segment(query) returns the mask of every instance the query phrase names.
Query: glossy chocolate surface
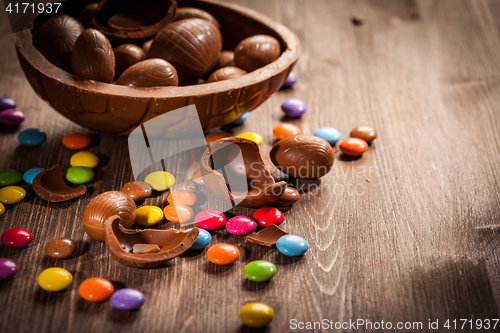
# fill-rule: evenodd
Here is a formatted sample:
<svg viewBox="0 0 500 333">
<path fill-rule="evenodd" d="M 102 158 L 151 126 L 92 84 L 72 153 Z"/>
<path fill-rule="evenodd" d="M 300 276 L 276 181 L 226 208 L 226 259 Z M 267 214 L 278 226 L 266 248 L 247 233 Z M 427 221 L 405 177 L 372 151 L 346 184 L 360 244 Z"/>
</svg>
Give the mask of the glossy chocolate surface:
<svg viewBox="0 0 500 333">
<path fill-rule="evenodd" d="M 238 78 L 248 73 L 241 68 L 229 66 L 228 67 L 224 67 L 217 70 L 211 74 L 207 81 L 208 83 L 226 80 L 231 79 Z"/>
<path fill-rule="evenodd" d="M 78 197 L 86 193 L 87 189 L 83 184 L 75 188 L 67 186 L 64 180 L 64 173 L 59 164 L 40 172 L 32 181 L 33 189 L 38 196 L 43 199 L 50 202 L 61 202 L 70 200 Z"/>
<path fill-rule="evenodd" d="M 118 78 L 117 83 L 118 85 L 122 85 L 134 87 L 146 87 L 169 86 L 178 86 L 178 78 L 176 70 L 170 63 L 163 59 L 156 59 L 149 59 L 141 61 L 125 70 L 122 75 Z"/>
<path fill-rule="evenodd" d="M 254 232 L 247 236 L 246 235 L 245 241 L 256 245 L 267 247 L 271 247 L 275 246 L 278 239 L 283 236 L 289 234 L 275 224 L 271 224 L 258 232 Z"/>
<path fill-rule="evenodd" d="M 68 238 L 60 237 L 62 238 L 55 238 L 46 243 L 45 250 L 46 253 L 49 257 L 57 259 L 65 259 L 71 257 L 75 253 L 77 249 L 77 245 L 72 239 Z"/>
<path fill-rule="evenodd" d="M 220 25 L 218 21 L 209 13 L 205 11 L 198 8 L 190 7 L 182 7 L 184 8 L 179 8 L 176 10 L 176 14 L 174 20 L 174 21 L 178 21 L 183 19 L 192 18 L 199 18 L 207 20 L 214 24 L 219 30 L 220 26 Z"/>
<path fill-rule="evenodd" d="M 299 192 L 295 189 L 291 187 L 286 187 L 285 191 L 281 197 L 276 201 L 273 204 L 273 206 L 284 207 L 293 205 L 300 197 L 300 196 Z"/>
<path fill-rule="evenodd" d="M 225 50 L 220 53 L 220 54 L 214 68 L 217 69 L 229 66 L 235 66 L 234 61 L 234 51 L 229 50 Z"/>
<path fill-rule="evenodd" d="M 281 49 L 279 41 L 274 37 L 266 35 L 256 35 L 247 38 L 240 42 L 235 49 L 234 54 L 234 61 L 235 65 L 249 72 L 253 71 L 270 63 L 277 59 L 281 53 Z"/>
<path fill-rule="evenodd" d="M 135 64 L 145 59 L 146 58 L 146 54 L 143 49 L 138 46 L 134 44 L 127 43 L 120 45 L 114 49 L 115 60 L 116 64 L 115 77 L 119 77 L 126 69 Z"/>
</svg>

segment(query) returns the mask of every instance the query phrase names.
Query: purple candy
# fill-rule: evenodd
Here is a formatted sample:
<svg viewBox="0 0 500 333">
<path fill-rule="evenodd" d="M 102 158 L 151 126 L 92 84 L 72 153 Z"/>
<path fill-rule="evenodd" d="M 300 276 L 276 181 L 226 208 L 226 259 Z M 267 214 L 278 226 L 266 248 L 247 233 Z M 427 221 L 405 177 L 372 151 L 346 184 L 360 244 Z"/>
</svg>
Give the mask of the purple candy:
<svg viewBox="0 0 500 333">
<path fill-rule="evenodd" d="M 145 297 L 143 293 L 135 289 L 129 288 L 124 288 L 126 289 L 121 289 L 117 291 L 112 295 L 110 300 L 112 305 L 117 309 L 127 311 L 134 310 L 142 306 L 145 301 Z"/>
<path fill-rule="evenodd" d="M 226 221 L 226 228 L 228 232 L 234 235 L 244 235 L 248 234 L 252 232 L 256 229 L 257 225 L 257 221 L 251 217 L 243 216 L 236 216 Z"/>
<path fill-rule="evenodd" d="M 9 278 L 16 274 L 18 270 L 18 266 L 16 262 L 10 259 L 4 258 L 0 258 L 0 280 Z"/>
<path fill-rule="evenodd" d="M 297 82 L 298 78 L 297 74 L 294 72 L 290 72 L 290 73 L 285 81 L 281 87 L 281 89 L 287 89 L 291 87 Z"/>
<path fill-rule="evenodd" d="M 0 112 L 0 124 L 8 125 L 10 126 L 14 126 L 18 125 L 24 121 L 25 120 L 25 116 L 23 112 L 12 108 L 10 108 L 4 110 Z"/>
<path fill-rule="evenodd" d="M 13 99 L 5 97 L 0 97 L 0 111 L 3 110 L 8 109 L 12 109 L 16 108 L 16 103 Z"/>
<path fill-rule="evenodd" d="M 300 116 L 307 111 L 307 107 L 304 101 L 295 98 L 291 98 L 284 101 L 281 106 L 282 111 L 289 117 L 298 117 Z"/>
</svg>

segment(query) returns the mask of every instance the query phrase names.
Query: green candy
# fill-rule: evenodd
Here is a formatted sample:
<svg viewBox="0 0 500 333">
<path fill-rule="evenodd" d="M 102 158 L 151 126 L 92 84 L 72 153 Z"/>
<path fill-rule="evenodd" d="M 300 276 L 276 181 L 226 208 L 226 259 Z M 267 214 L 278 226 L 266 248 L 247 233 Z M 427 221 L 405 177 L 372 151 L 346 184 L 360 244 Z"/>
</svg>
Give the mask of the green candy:
<svg viewBox="0 0 500 333">
<path fill-rule="evenodd" d="M 78 166 L 76 167 L 72 167 L 68 169 L 66 175 L 66 179 L 70 182 L 74 184 L 78 184 L 78 185 L 87 183 L 91 181 L 94 177 L 94 172 L 91 168 Z"/>
<path fill-rule="evenodd" d="M 258 261 L 253 261 L 246 265 L 244 269 L 244 273 L 247 278 L 252 281 L 257 282 L 264 282 L 269 280 L 275 275 L 277 271 L 276 267 L 273 263 L 266 261 L 260 260 L 256 260 Z"/>
<path fill-rule="evenodd" d="M 15 185 L 19 183 L 23 180 L 23 177 L 21 173 L 15 170 L 9 169 L 4 169 L 0 170 L 0 187 Z"/>
</svg>

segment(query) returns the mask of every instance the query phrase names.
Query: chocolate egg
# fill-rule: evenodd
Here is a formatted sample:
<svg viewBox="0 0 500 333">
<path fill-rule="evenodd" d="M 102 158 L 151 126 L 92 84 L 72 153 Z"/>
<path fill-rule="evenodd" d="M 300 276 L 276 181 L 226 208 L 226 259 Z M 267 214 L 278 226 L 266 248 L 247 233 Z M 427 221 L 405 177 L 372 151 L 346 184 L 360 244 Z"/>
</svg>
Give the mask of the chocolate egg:
<svg viewBox="0 0 500 333">
<path fill-rule="evenodd" d="M 55 65 L 67 71 L 71 71 L 71 63 L 73 48 L 78 37 L 84 30 L 83 25 L 76 19 L 68 15 L 62 14 L 64 15 L 55 15 L 46 20 L 34 33 L 33 42 L 36 48 L 51 62 Z"/>
<path fill-rule="evenodd" d="M 84 28 L 88 28 L 92 27 L 92 22 L 94 19 L 98 11 L 99 3 L 95 2 L 96 3 L 90 3 L 85 6 L 81 11 L 79 15 L 80 22 L 86 27 Z"/>
<path fill-rule="evenodd" d="M 214 68 L 218 69 L 221 68 L 229 66 L 235 66 L 234 61 L 234 51 L 226 50 L 221 52 Z"/>
<path fill-rule="evenodd" d="M 151 40 L 149 40 L 143 43 L 142 46 L 141 46 L 145 53 L 148 54 L 152 44 L 153 40 L 152 38 Z"/>
<path fill-rule="evenodd" d="M 322 177 L 330 171 L 334 162 L 334 152 L 331 146 L 326 140 L 313 136 L 298 135 L 286 138 L 276 143 L 270 151 L 270 155 L 272 162 L 284 172 L 291 176 L 296 178 L 315 179 Z"/>
<path fill-rule="evenodd" d="M 215 25 L 204 19 L 186 19 L 172 23 L 161 30 L 155 38 L 151 46 L 148 56 L 150 58 L 161 58 L 166 60 L 172 64 L 176 69 L 179 77 L 179 84 L 182 85 L 194 84 L 200 78 L 211 70 L 215 64 L 222 47 L 222 37 L 220 32 Z"/>
<path fill-rule="evenodd" d="M 207 83 L 226 80 L 240 77 L 246 74 L 247 74 L 247 72 L 240 68 L 236 67 L 230 67 L 224 67 L 217 70 L 211 74 L 207 81 Z"/>
<path fill-rule="evenodd" d="M 113 49 L 108 39 L 100 32 L 94 29 L 86 29 L 78 38 L 75 43 L 72 55 L 72 67 L 73 73 L 85 79 L 109 83 L 113 80 L 115 71 L 115 59 Z"/>
<path fill-rule="evenodd" d="M 174 21 L 178 21 L 183 19 L 194 18 L 199 18 L 207 20 L 214 24 L 219 30 L 220 27 L 219 22 L 209 13 L 205 11 L 198 8 L 188 7 L 184 7 L 182 8 L 178 8 L 175 16 Z"/>
<path fill-rule="evenodd" d="M 146 58 L 146 54 L 142 48 L 134 44 L 128 44 L 122 44 L 115 48 L 114 51 L 116 65 L 115 76 L 119 77 L 126 69 L 135 64 L 145 59 Z"/>
<path fill-rule="evenodd" d="M 130 67 L 121 75 L 117 81 L 117 85 L 122 85 L 140 87 L 173 86 L 178 86 L 178 79 L 176 69 L 168 62 L 162 59 L 147 59 L 136 64 Z"/>
<path fill-rule="evenodd" d="M 239 67 L 249 72 L 253 71 L 266 65 L 274 61 L 280 56 L 281 52 L 280 44 L 276 38 L 266 35 L 254 35 L 243 40 L 236 46 L 234 53 L 234 61 L 237 67 Z"/>
<path fill-rule="evenodd" d="M 85 232 L 94 240 L 101 242 L 104 242 L 105 236 L 105 221 L 112 216 L 116 215 L 120 218 L 120 222 L 123 226 L 128 228 L 131 227 L 134 222 L 136 214 L 136 207 L 135 203 L 130 196 L 122 192 L 116 191 L 109 191 L 101 194 L 92 199 L 85 209 L 83 216 L 83 224 Z"/>
</svg>

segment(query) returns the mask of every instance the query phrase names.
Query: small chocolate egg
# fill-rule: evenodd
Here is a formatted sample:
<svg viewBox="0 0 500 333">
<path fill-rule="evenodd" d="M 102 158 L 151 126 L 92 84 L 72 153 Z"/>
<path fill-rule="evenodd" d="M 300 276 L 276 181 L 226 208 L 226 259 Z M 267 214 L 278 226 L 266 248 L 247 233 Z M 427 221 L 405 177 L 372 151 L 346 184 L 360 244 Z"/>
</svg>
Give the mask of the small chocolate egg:
<svg viewBox="0 0 500 333">
<path fill-rule="evenodd" d="M 128 44 L 122 44 L 115 48 L 114 51 L 116 66 L 115 76 L 119 77 L 126 69 L 139 62 L 146 58 L 146 54 L 143 49 L 138 46 L 134 44 L 126 43 Z"/>
<path fill-rule="evenodd" d="M 254 35 L 243 40 L 236 46 L 234 53 L 234 61 L 237 67 L 239 67 L 249 72 L 253 71 L 270 63 L 277 59 L 281 53 L 281 49 L 279 41 L 274 37 L 266 35 Z"/>
<path fill-rule="evenodd" d="M 237 67 L 236 67 L 228 66 L 230 67 L 224 67 L 217 70 L 211 74 L 207 81 L 207 83 L 215 82 L 220 81 L 237 78 L 246 74 L 248 73 L 244 70 Z"/>
<path fill-rule="evenodd" d="M 184 7 L 182 8 L 177 8 L 175 16 L 174 21 L 179 21 L 184 19 L 193 18 L 198 18 L 207 20 L 214 24 L 220 30 L 220 26 L 218 21 L 209 13 L 205 11 L 198 8 L 188 7 Z"/>
<path fill-rule="evenodd" d="M 230 66 L 235 66 L 234 61 L 234 51 L 228 50 L 226 50 L 221 52 L 216 63 L 215 68 L 217 69 Z"/>
<path fill-rule="evenodd" d="M 178 86 L 178 78 L 176 69 L 168 62 L 165 60 L 156 58 L 154 59 L 149 59 L 141 61 L 125 70 L 122 75 L 118 79 L 116 84 L 121 85 L 139 87 L 174 86 Z"/>
<path fill-rule="evenodd" d="M 141 47 L 142 47 L 143 51 L 147 54 L 148 54 L 152 44 L 153 40 L 154 39 L 151 39 L 143 43 Z"/>
<path fill-rule="evenodd" d="M 99 2 L 95 2 L 87 4 L 82 10 L 81 10 L 79 15 L 79 19 L 85 27 L 85 28 L 89 28 L 92 27 L 92 22 L 97 14 L 99 6 Z"/>
</svg>

